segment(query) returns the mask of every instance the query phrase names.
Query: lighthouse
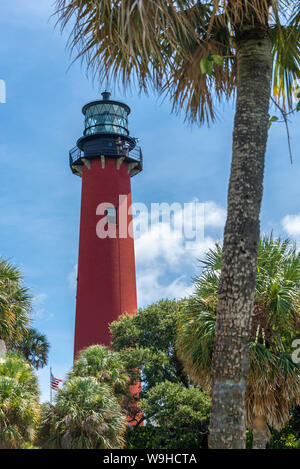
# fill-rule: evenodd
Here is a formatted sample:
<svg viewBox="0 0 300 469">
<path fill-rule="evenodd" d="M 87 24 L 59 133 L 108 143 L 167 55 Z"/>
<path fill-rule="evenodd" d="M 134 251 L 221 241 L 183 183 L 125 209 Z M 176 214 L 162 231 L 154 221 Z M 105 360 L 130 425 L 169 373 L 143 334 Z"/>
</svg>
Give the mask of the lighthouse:
<svg viewBox="0 0 300 469">
<path fill-rule="evenodd" d="M 75 148 L 70 151 L 70 166 L 73 173 L 82 178 L 81 211 L 79 245 L 74 352 L 74 359 L 82 349 L 91 345 L 98 344 L 109 346 L 110 342 L 109 324 L 124 313 L 133 314 L 137 311 L 136 281 L 131 206 L 131 178 L 142 171 L 142 152 L 135 138 L 131 137 L 128 128 L 128 117 L 131 112 L 129 106 L 121 102 L 112 100 L 110 92 L 102 92 L 102 99 L 88 103 L 82 109 L 85 124 L 83 135 L 79 139 Z"/>
</svg>

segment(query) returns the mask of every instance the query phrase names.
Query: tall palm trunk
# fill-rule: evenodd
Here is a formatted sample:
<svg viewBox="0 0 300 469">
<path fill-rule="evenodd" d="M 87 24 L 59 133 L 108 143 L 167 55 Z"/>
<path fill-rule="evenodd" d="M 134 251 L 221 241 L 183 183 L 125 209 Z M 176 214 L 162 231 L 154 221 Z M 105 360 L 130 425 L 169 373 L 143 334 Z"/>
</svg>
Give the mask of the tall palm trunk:
<svg viewBox="0 0 300 469">
<path fill-rule="evenodd" d="M 253 441 L 252 448 L 255 449 L 265 449 L 267 443 L 270 438 L 270 433 L 267 425 L 266 420 L 264 417 L 260 416 L 261 417 L 257 417 L 254 419 L 253 430 Z"/>
<path fill-rule="evenodd" d="M 233 153 L 228 198 L 228 212 L 224 235 L 223 258 L 217 309 L 217 317 L 213 364 L 212 412 L 210 426 L 209 444 L 211 448 L 245 448 L 245 422 L 244 418 L 245 400 L 245 386 L 248 370 L 248 348 L 250 329 L 250 321 L 253 308 L 257 263 L 257 256 L 260 228 L 259 218 L 263 188 L 264 165 L 268 127 L 268 114 L 272 65 L 271 43 L 266 29 L 256 30 L 251 29 L 238 41 L 237 48 L 238 74 L 237 99 L 233 138 Z"/>
</svg>

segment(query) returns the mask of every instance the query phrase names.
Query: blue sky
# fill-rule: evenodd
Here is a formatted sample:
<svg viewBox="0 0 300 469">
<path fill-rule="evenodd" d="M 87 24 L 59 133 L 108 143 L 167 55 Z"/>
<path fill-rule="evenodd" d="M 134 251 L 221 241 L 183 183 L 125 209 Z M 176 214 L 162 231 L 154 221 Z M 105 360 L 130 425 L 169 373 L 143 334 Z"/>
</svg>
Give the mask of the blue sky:
<svg viewBox="0 0 300 469">
<path fill-rule="evenodd" d="M 69 170 L 68 153 L 82 133 L 83 127 L 82 105 L 98 97 L 103 87 L 97 83 L 95 87 L 77 62 L 69 68 L 71 62 L 66 46 L 67 35 L 61 36 L 54 19 L 50 19 L 52 0 L 11 0 L 0 5 L 0 52 L 1 60 L 0 79 L 5 80 L 7 88 L 7 102 L 0 105 L 0 255 L 19 265 L 24 273 L 26 285 L 30 286 L 34 297 L 34 310 L 33 325 L 46 335 L 51 344 L 50 360 L 55 376 L 62 378 L 72 365 L 75 301 L 74 274 L 77 262 L 81 181 Z M 112 96 L 131 105 L 130 128 L 132 136 L 140 137 L 144 155 L 144 171 L 132 180 L 133 200 L 150 206 L 151 202 L 186 203 L 196 200 L 205 204 L 205 239 L 197 244 L 194 250 L 187 250 L 181 239 L 159 244 L 151 234 L 141 235 L 136 242 L 137 281 L 139 307 L 163 297 L 180 297 L 191 291 L 191 278 L 197 270 L 197 260 L 215 240 L 221 239 L 224 225 L 228 182 L 230 166 L 234 102 L 219 107 L 219 121 L 210 127 L 191 127 L 184 123 L 183 116 L 171 115 L 171 105 L 166 101 L 162 104 L 153 96 L 124 95 L 119 91 Z M 300 115 L 291 120 L 290 128 L 295 163 L 290 165 L 285 130 L 283 124 L 274 124 L 270 131 L 267 153 L 262 217 L 262 230 L 300 240 L 299 178 L 300 174 Z M 49 366 L 39 373 L 43 401 L 49 398 Z"/>
</svg>

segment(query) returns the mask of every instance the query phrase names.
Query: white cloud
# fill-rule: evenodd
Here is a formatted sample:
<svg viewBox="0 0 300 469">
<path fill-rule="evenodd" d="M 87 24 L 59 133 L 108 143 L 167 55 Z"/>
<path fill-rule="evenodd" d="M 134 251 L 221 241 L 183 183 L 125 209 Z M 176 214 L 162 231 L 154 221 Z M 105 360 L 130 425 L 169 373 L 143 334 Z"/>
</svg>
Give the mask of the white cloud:
<svg viewBox="0 0 300 469">
<path fill-rule="evenodd" d="M 32 300 L 33 306 L 33 319 L 38 320 L 48 321 L 50 319 L 54 317 L 53 313 L 48 313 L 47 309 L 45 307 L 45 303 L 48 298 L 48 295 L 44 293 L 39 293 L 41 294 L 34 295 Z"/>
<path fill-rule="evenodd" d="M 34 306 L 38 306 L 44 303 L 45 301 L 48 297 L 48 295 L 44 293 L 42 293 L 35 295 L 33 298 L 33 300 Z"/>
<path fill-rule="evenodd" d="M 226 211 L 211 201 L 201 204 L 197 214 L 195 209 L 195 205 L 198 201 L 194 200 L 184 208 L 180 205 L 174 212 L 174 220 L 172 228 L 170 230 L 170 224 L 167 219 L 158 220 L 150 225 L 150 215 L 148 215 L 150 229 L 136 233 L 135 248 L 137 265 L 155 264 L 159 261 L 165 263 L 169 266 L 175 268 L 179 265 L 190 264 L 191 260 L 203 255 L 206 250 L 211 247 L 214 241 L 210 236 L 205 237 L 205 232 L 210 228 L 220 228 L 224 226 L 226 214 Z M 145 213 L 142 213 L 135 218 L 135 225 L 145 226 Z"/>
<path fill-rule="evenodd" d="M 212 201 L 209 201 L 204 203 L 205 206 L 204 217 L 205 228 L 209 227 L 213 227 L 220 228 L 224 226 L 226 219 L 226 210 L 222 207 L 220 207 Z"/>
<path fill-rule="evenodd" d="M 187 282 L 186 276 L 183 275 L 176 278 L 170 283 L 164 284 L 163 280 L 164 274 L 164 269 L 158 267 L 155 269 L 145 269 L 138 273 L 137 277 L 137 281 L 138 303 L 140 307 L 145 306 L 161 299 L 169 298 L 170 299 L 179 299 L 191 294 L 193 290 L 193 286 Z"/>
<path fill-rule="evenodd" d="M 192 279 L 198 265 L 198 260 L 203 257 L 206 251 L 214 245 L 215 241 L 213 236 L 204 236 L 207 231 L 223 228 L 226 216 L 226 211 L 211 200 L 199 205 L 199 212 L 195 211 L 195 203 L 199 203 L 197 198 L 184 206 L 180 204 L 175 204 L 170 229 L 169 217 L 157 219 L 151 223 L 151 215 L 145 206 L 140 206 L 141 211 L 134 216 L 135 245 L 135 255 L 137 271 L 137 282 L 138 306 L 142 307 L 163 298 L 178 299 L 191 294 L 193 290 Z M 71 289 L 76 289 L 78 264 L 67 277 L 68 284 Z"/>
<path fill-rule="evenodd" d="M 185 220 L 184 233 L 191 232 L 195 229 L 195 213 L 193 213 L 192 205 L 189 206 L 187 216 L 183 217 L 183 208 L 175 209 L 173 231 L 171 232 L 167 221 L 158 221 L 152 225 L 150 230 L 138 234 L 135 243 L 135 247 L 137 271 L 137 282 L 138 302 L 139 306 L 144 306 L 162 298 L 181 298 L 192 293 L 193 289 L 192 282 L 189 275 L 184 274 L 192 269 L 194 274 L 198 263 L 198 259 L 202 257 L 206 251 L 214 245 L 215 241 L 212 236 L 204 236 L 203 227 L 206 231 L 210 228 L 223 228 L 226 216 L 226 211 L 210 200 L 204 204 L 204 226 L 198 225 L 199 231 L 192 242 L 184 237 L 181 225 L 175 222 L 180 218 Z M 141 214 L 144 222 L 145 214 Z M 135 220 L 138 224 L 139 216 Z M 185 229 L 188 223 L 187 232 Z"/>
<path fill-rule="evenodd" d="M 283 218 L 282 223 L 283 229 L 287 232 L 289 236 L 294 236 L 296 237 L 300 235 L 300 214 L 296 214 L 298 215 L 287 215 Z"/>
<path fill-rule="evenodd" d="M 198 261 L 209 248 L 212 247 L 215 241 L 209 237 L 199 242 L 192 245 L 192 249 L 187 249 L 182 239 L 176 239 L 162 241 L 151 237 L 151 232 L 137 240 L 136 245 L 137 283 L 138 305 L 141 307 L 164 298 L 177 299 L 190 295 L 193 290 L 192 281 L 189 276 L 182 273 L 192 268 L 193 273 L 196 270 Z"/>
</svg>

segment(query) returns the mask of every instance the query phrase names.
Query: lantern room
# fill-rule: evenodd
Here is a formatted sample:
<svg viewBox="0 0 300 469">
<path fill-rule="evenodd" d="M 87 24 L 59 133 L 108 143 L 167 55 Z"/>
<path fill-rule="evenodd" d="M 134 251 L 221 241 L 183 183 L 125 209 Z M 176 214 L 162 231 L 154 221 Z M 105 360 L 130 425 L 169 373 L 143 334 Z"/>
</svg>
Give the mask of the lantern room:
<svg viewBox="0 0 300 469">
<path fill-rule="evenodd" d="M 130 113 L 130 108 L 126 104 L 116 101 L 110 100 L 111 93 L 107 92 L 102 93 L 103 100 L 91 102 L 84 106 L 82 111 L 85 117 L 85 126 L 84 135 L 86 136 L 98 134 L 117 134 L 127 136 L 129 136 L 128 123 L 128 116 Z"/>
<path fill-rule="evenodd" d="M 131 136 L 128 129 L 128 117 L 131 111 L 129 106 L 121 102 L 110 99 L 111 93 L 107 91 L 102 93 L 102 100 L 96 100 L 85 105 L 82 110 L 85 117 L 83 135 L 79 139 L 76 146 L 69 153 L 71 170 L 75 174 L 81 176 L 83 164 L 91 165 L 89 160 L 101 158 L 104 166 L 107 158 L 117 159 L 116 165 L 120 165 L 124 160 L 128 165 L 129 173 L 133 176 L 142 171 L 143 165 L 143 158 L 141 149 L 137 144 L 137 139 Z"/>
</svg>

